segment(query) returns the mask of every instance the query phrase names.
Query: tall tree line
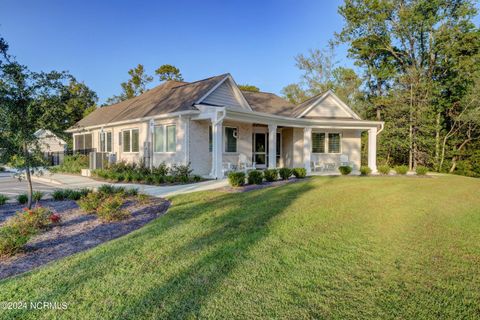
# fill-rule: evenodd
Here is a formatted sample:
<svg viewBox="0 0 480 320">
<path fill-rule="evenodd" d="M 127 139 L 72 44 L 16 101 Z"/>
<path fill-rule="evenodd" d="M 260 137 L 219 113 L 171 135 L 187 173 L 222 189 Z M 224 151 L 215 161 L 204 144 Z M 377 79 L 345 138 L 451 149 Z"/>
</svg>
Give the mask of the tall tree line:
<svg viewBox="0 0 480 320">
<path fill-rule="evenodd" d="M 361 74 L 357 79 L 353 70 L 337 68 L 318 51 L 311 51 L 307 57 L 301 55 L 296 58 L 297 66 L 305 72 L 301 83 L 284 88 L 283 94 L 292 100 L 302 100 L 326 88 L 332 88 L 367 119 L 385 121 L 385 130 L 379 137 L 379 161 L 394 164 L 408 164 L 411 169 L 419 165 L 425 165 L 438 171 L 451 172 L 480 177 L 480 30 L 472 21 L 477 13 L 473 0 L 345 0 L 338 10 L 344 21 L 343 29 L 334 37 L 337 44 L 347 44 L 349 57 L 353 59 Z M 340 71 L 340 76 L 334 76 L 334 69 Z"/>
</svg>

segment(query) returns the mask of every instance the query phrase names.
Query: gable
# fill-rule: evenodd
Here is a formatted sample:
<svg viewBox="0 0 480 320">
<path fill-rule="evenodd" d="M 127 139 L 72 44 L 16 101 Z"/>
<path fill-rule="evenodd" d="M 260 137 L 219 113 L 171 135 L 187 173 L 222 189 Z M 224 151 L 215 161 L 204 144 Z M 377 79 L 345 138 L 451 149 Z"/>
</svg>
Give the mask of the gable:
<svg viewBox="0 0 480 320">
<path fill-rule="evenodd" d="M 359 116 L 354 112 L 344 103 L 335 95 L 331 92 L 327 92 L 326 94 L 313 101 L 310 105 L 306 107 L 299 117 L 308 118 L 327 118 L 350 119 L 355 119 L 360 120 Z"/>
<path fill-rule="evenodd" d="M 200 103 L 215 106 L 224 106 L 229 107 L 246 109 L 251 110 L 250 106 L 230 76 L 228 76 L 216 87 L 201 100 Z"/>
</svg>

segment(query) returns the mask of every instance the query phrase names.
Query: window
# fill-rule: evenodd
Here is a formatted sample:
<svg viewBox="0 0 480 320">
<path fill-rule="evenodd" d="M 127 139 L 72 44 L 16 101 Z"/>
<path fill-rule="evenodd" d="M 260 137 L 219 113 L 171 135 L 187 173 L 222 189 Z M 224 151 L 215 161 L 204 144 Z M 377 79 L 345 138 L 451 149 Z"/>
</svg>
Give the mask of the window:
<svg viewBox="0 0 480 320">
<path fill-rule="evenodd" d="M 325 133 L 313 132 L 312 133 L 312 153 L 325 153 Z"/>
<path fill-rule="evenodd" d="M 112 152 L 112 133 L 110 132 L 100 132 L 99 136 L 100 140 L 100 151 L 103 152 Z"/>
<path fill-rule="evenodd" d="M 126 130 L 122 132 L 123 152 L 139 152 L 139 130 L 137 129 L 129 129 L 131 130 Z"/>
<path fill-rule="evenodd" d="M 154 130 L 154 152 L 164 152 L 164 132 L 163 134 L 164 127 L 162 126 L 158 127 L 155 127 Z"/>
<path fill-rule="evenodd" d="M 209 152 L 212 152 L 213 148 L 213 131 L 212 126 L 209 126 Z"/>
<path fill-rule="evenodd" d="M 176 150 L 176 127 L 175 125 L 171 125 L 166 127 L 167 150 L 165 151 L 170 152 L 175 152 Z"/>
<path fill-rule="evenodd" d="M 92 149 L 92 134 L 82 134 L 78 135 L 75 135 L 74 138 L 74 142 L 75 150 L 85 150 Z"/>
<path fill-rule="evenodd" d="M 156 126 L 154 129 L 154 152 L 160 153 L 161 152 L 176 152 L 176 125 L 169 125 L 167 126 Z"/>
<path fill-rule="evenodd" d="M 235 128 L 229 127 L 225 127 L 225 152 L 229 153 L 233 153 L 237 152 L 237 129 Z"/>
<path fill-rule="evenodd" d="M 328 136 L 328 152 L 331 153 L 340 153 L 340 134 L 338 133 L 329 133 Z"/>
</svg>

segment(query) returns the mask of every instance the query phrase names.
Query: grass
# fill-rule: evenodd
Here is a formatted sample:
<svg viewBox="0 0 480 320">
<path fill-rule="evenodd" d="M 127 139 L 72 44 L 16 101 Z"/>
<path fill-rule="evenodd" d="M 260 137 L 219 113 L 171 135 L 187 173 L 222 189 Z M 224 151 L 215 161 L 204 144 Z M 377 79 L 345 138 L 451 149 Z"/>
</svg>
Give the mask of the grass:
<svg viewBox="0 0 480 320">
<path fill-rule="evenodd" d="M 0 301 L 47 301 L 68 302 L 68 310 L 0 310 L 0 319 L 65 319 L 226 318 L 233 319 L 256 318 L 348 318 L 413 319 L 476 318 L 480 316 L 480 208 L 480 180 L 456 176 L 444 176 L 435 178 L 387 177 L 320 177 L 280 187 L 233 194 L 211 191 L 173 197 L 173 205 L 165 216 L 130 234 L 83 253 L 58 261 L 36 271 L 0 282 Z"/>
</svg>

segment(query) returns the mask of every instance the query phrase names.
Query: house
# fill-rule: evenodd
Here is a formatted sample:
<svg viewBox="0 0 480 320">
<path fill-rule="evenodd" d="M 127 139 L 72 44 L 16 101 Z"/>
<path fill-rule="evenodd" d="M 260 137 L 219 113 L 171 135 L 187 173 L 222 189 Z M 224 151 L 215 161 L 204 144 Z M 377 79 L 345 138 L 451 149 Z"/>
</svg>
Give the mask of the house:
<svg viewBox="0 0 480 320">
<path fill-rule="evenodd" d="M 164 161 L 169 164 L 186 164 L 190 162 L 195 174 L 217 178 L 223 178 L 226 170 L 254 166 L 258 168 L 291 167 L 303 167 L 310 173 L 314 170 L 333 170 L 341 164 L 350 164 L 357 172 L 361 164 L 361 132 L 368 131 L 368 166 L 376 172 L 376 136 L 383 128 L 383 122 L 363 120 L 330 90 L 298 105 L 293 104 L 272 93 L 240 91 L 230 73 L 194 82 L 168 81 L 134 98 L 109 106 L 99 108 L 67 130 L 73 134 L 75 149 L 94 149 L 98 152 L 116 153 L 116 159 L 131 162 L 143 161 L 146 165 L 155 166 Z"/>
<path fill-rule="evenodd" d="M 38 129 L 34 134 L 38 139 L 40 151 L 44 153 L 51 153 L 64 152 L 67 147 L 67 143 L 49 130 L 43 129 Z"/>
</svg>

